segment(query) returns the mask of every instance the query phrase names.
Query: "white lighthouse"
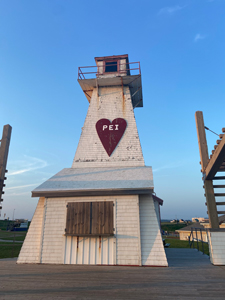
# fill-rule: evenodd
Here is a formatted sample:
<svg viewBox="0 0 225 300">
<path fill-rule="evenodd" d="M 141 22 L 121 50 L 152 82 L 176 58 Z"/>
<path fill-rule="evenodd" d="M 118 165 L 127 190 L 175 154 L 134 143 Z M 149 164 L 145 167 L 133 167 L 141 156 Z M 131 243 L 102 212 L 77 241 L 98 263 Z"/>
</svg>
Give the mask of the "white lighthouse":
<svg viewBox="0 0 225 300">
<path fill-rule="evenodd" d="M 161 199 L 153 195 L 154 190 L 152 168 L 145 165 L 134 115 L 134 107 L 143 107 L 140 63 L 129 63 L 128 55 L 95 57 L 96 67 L 84 67 L 78 69 L 78 81 L 86 97 L 90 103 L 80 139 L 71 168 L 64 169 L 32 191 L 32 196 L 40 198 L 25 241 L 18 259 L 18 263 L 39 263 L 121 265 L 168 266 L 160 231 L 160 216 L 159 207 L 162 203 Z"/>
</svg>

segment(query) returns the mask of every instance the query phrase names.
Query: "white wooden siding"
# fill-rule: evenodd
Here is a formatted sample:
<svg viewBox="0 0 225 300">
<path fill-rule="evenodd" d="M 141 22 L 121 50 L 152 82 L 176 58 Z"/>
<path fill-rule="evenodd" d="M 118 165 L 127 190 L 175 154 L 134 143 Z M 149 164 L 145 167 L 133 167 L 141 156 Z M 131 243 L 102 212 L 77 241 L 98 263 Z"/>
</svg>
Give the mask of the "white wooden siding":
<svg viewBox="0 0 225 300">
<path fill-rule="evenodd" d="M 72 198 L 68 200 L 68 202 L 77 201 L 114 201 L 115 204 L 114 209 L 114 219 L 115 237 L 102 237 L 101 246 L 99 249 L 99 237 L 95 238 L 79 237 L 78 252 L 77 249 L 77 237 L 67 237 L 65 244 L 65 252 L 64 263 L 69 264 L 108 264 L 131 265 L 140 265 L 140 249 L 139 242 L 140 244 L 139 233 L 139 216 L 138 195 L 134 196 L 119 196 L 115 198 L 107 197 L 100 197 L 82 198 Z"/>
<path fill-rule="evenodd" d="M 64 235 L 65 231 L 65 220 L 66 204 L 64 199 L 60 198 L 53 198 L 55 199 L 48 198 L 46 200 L 45 221 L 44 219 L 43 234 L 42 246 L 41 257 L 41 263 L 59 263 L 63 264 L 63 256 L 65 239 Z"/>
<path fill-rule="evenodd" d="M 19 255 L 17 262 L 18 263 L 40 263 L 40 257 L 42 230 L 43 219 L 44 211 L 45 198 L 40 198 L 38 203 L 27 234 Z"/>
<path fill-rule="evenodd" d="M 140 221 L 141 241 L 141 249 L 142 265 L 161 266 L 168 266 L 164 248 L 163 246 L 161 234 L 154 203 L 152 196 L 148 195 L 140 195 L 139 198 Z"/>
<path fill-rule="evenodd" d="M 66 213 L 67 211 L 66 206 L 68 202 L 113 201 L 115 200 L 110 197 L 72 197 L 70 198 L 48 198 L 46 201 L 46 210 L 43 231 L 43 236 L 41 256 L 41 263 L 45 263 L 88 264 L 115 264 L 114 253 L 114 242 L 115 238 L 112 237 L 108 238 L 102 238 L 101 243 L 101 247 L 99 247 L 99 238 L 88 238 L 79 237 L 78 249 L 77 246 L 77 237 L 65 237 L 66 217 Z"/>
<path fill-rule="evenodd" d="M 138 195 L 124 196 L 126 197 L 117 198 L 116 205 L 116 253 L 117 258 L 116 263 L 119 265 L 140 265 L 140 251 L 139 218 L 139 214 Z"/>
<path fill-rule="evenodd" d="M 86 264 L 95 265 L 100 264 L 107 265 L 111 265 L 115 264 L 113 252 L 115 239 L 114 237 L 105 237 L 101 238 L 101 242 L 99 243 L 100 240 L 99 237 L 91 237 L 93 238 L 85 237 L 80 237 L 77 244 L 77 237 L 66 236 L 64 264 Z M 78 248 L 77 246 L 78 243 Z"/>
<path fill-rule="evenodd" d="M 43 239 L 41 255 L 41 263 L 92 264 L 108 264 L 131 265 L 140 265 L 139 227 L 138 229 L 139 216 L 138 195 L 132 196 L 119 196 L 115 198 L 109 197 L 90 197 L 52 198 L 46 200 L 46 206 L 45 221 L 43 231 Z M 68 202 L 79 202 L 81 201 L 114 201 L 114 220 L 115 236 L 108 238 L 102 238 L 101 247 L 99 249 L 99 238 L 79 238 L 78 253 L 77 250 L 77 237 L 72 237 L 74 238 L 64 236 L 66 221 L 66 206 Z"/>
<path fill-rule="evenodd" d="M 215 265 L 225 265 L 225 250 L 224 252 L 225 246 L 225 232 L 223 231 L 212 232 L 214 231 L 210 232 L 208 232 L 208 234 L 210 258 L 211 263 Z"/>
<path fill-rule="evenodd" d="M 19 257 L 18 262 L 46 263 L 75 264 L 106 264 L 129 265 L 167 265 L 166 259 L 154 205 L 152 197 L 146 196 L 140 196 L 140 204 L 138 195 L 126 195 L 128 196 L 106 197 L 82 197 L 60 198 L 50 198 L 46 199 L 44 208 L 44 199 L 40 199 L 28 233 Z M 79 202 L 81 201 L 114 201 L 114 223 L 115 233 L 114 237 L 104 237 L 101 241 L 101 247 L 99 247 L 99 237 L 95 238 L 79 237 L 78 249 L 77 246 L 77 237 L 65 237 L 66 215 L 66 206 L 68 202 Z"/>
<path fill-rule="evenodd" d="M 113 167 L 122 166 L 126 167 L 133 166 L 144 166 L 144 161 L 136 124 L 133 108 L 129 86 L 123 86 L 123 94 L 121 86 L 111 86 L 109 87 L 99 87 L 98 90 L 94 88 L 91 99 L 86 118 L 85 120 L 73 163 L 71 168 L 96 167 Z M 112 121 L 116 118 L 124 118 L 127 122 L 127 127 L 120 142 L 110 157 L 107 154 L 98 136 L 95 125 L 98 120 L 104 118 L 109 119 Z"/>
</svg>

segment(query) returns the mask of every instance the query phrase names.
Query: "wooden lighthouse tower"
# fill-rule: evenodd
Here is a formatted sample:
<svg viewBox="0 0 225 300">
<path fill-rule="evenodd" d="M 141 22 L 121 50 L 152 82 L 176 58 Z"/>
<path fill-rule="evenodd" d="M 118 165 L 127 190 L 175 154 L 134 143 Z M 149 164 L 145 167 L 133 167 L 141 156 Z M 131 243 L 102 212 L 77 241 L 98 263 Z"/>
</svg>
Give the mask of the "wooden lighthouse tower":
<svg viewBox="0 0 225 300">
<path fill-rule="evenodd" d="M 80 139 L 71 168 L 64 169 L 31 192 L 33 197 L 40 197 L 29 231 L 18 259 L 18 263 L 50 263 L 75 264 L 132 265 L 167 266 L 167 260 L 165 254 L 160 231 L 159 205 L 162 205 L 162 200 L 153 195 L 154 191 L 152 169 L 145 165 L 134 115 L 134 107 L 143 107 L 140 63 L 129 63 L 128 55 L 118 55 L 118 56 L 96 57 L 96 67 L 78 68 L 78 81 L 84 93 L 90 104 L 82 131 Z"/>
</svg>

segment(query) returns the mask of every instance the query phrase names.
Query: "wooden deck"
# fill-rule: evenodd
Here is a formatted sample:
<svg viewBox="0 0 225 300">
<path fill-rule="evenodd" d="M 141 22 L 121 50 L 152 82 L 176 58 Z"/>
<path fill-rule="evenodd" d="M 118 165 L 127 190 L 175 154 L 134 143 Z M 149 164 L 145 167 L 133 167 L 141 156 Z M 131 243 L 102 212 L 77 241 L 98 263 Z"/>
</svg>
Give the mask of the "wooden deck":
<svg viewBox="0 0 225 300">
<path fill-rule="evenodd" d="M 27 299 L 99 299 L 186 299 L 225 299 L 225 267 L 220 267 L 211 265 L 209 258 L 196 250 L 190 249 L 166 249 L 169 264 L 170 268 L 162 267 L 139 267 L 95 266 L 57 265 L 43 265 L 27 264 L 17 265 L 15 260 L 0 260 L 0 299 L 8 300 L 9 299 Z"/>
</svg>

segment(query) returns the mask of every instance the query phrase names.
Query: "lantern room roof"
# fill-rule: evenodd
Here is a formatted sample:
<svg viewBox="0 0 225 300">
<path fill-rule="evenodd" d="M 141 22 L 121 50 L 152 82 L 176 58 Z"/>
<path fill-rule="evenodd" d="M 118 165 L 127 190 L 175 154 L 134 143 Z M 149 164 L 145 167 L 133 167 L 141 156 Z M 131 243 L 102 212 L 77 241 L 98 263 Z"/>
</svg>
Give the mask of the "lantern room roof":
<svg viewBox="0 0 225 300">
<path fill-rule="evenodd" d="M 109 56 L 95 57 L 95 59 L 96 65 L 98 61 L 112 60 L 125 59 L 126 59 L 127 63 L 129 63 L 128 54 L 123 54 L 125 55 L 117 55 Z"/>
</svg>

